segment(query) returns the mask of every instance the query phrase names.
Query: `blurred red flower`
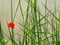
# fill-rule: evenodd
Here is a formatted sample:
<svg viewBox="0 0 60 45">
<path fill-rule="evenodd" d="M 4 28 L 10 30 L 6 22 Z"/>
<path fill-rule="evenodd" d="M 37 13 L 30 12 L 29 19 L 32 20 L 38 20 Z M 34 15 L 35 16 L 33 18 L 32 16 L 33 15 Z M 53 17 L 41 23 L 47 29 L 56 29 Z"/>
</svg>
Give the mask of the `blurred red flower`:
<svg viewBox="0 0 60 45">
<path fill-rule="evenodd" d="M 9 22 L 8 25 L 9 28 L 14 28 L 15 24 L 11 22 Z"/>
</svg>

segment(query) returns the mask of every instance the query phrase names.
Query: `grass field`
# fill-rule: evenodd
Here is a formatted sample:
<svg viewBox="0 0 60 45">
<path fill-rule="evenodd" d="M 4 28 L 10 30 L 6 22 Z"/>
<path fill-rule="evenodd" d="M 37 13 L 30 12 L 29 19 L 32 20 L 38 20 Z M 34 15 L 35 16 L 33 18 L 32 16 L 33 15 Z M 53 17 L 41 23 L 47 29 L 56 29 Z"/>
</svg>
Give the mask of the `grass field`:
<svg viewBox="0 0 60 45">
<path fill-rule="evenodd" d="M 3 16 L 1 17 L 0 24 L 0 45 L 60 45 L 60 10 L 58 8 L 60 7 L 57 7 L 57 1 L 55 0 L 53 0 L 53 4 L 52 2 L 53 6 L 52 7 L 54 8 L 51 9 L 50 7 L 52 6 L 50 5 L 51 6 L 48 5 L 49 3 L 48 4 L 49 0 L 44 0 L 43 4 L 41 1 L 41 5 L 38 0 L 26 0 L 22 1 L 20 0 L 16 1 L 19 3 L 16 4 L 16 8 L 12 8 L 14 7 L 13 3 L 14 5 L 13 0 L 10 0 L 10 9 L 9 13 L 10 11 L 9 17 L 8 15 L 4 17 L 7 19 L 3 21 L 5 21 L 4 25 L 3 23 L 2 25 L 2 21 L 3 19 L 1 18 L 5 16 Z M 21 4 L 25 4 L 24 1 L 26 2 L 26 6 L 25 7 Z M 6 29 L 3 29 L 3 25 L 7 26 L 5 27 L 4 28 Z M 9 31 L 5 33 L 4 30 L 5 30 Z M 8 20 L 7 16 L 8 17 L 10 18 Z M 14 29 L 17 28 L 19 29 Z M 25 12 L 24 10 L 25 8 Z M 7 29 L 5 28 L 7 27 Z"/>
</svg>

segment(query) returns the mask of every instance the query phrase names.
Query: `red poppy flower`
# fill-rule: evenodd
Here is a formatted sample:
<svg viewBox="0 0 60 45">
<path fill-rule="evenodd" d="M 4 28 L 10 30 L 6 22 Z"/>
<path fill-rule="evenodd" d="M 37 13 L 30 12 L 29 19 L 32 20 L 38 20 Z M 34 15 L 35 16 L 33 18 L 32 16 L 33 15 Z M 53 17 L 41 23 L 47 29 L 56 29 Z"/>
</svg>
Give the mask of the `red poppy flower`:
<svg viewBox="0 0 60 45">
<path fill-rule="evenodd" d="M 11 22 L 9 23 L 8 24 L 9 29 L 10 28 L 14 28 L 15 24 Z"/>
</svg>

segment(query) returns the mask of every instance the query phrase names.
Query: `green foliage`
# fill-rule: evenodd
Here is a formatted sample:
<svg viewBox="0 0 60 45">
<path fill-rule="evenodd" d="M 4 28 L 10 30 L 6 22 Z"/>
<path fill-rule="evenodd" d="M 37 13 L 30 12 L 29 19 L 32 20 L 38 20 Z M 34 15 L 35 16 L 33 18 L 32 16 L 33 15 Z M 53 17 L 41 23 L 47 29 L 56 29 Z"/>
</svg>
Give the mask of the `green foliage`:
<svg viewBox="0 0 60 45">
<path fill-rule="evenodd" d="M 45 10 L 44 12 L 45 12 L 45 14 L 42 14 L 40 8 L 38 5 L 40 5 L 37 3 L 38 2 L 38 0 L 34 0 L 32 1 L 32 0 L 26 0 L 27 3 L 26 12 L 25 13 L 23 13 L 23 8 L 22 8 L 21 0 L 19 0 L 17 7 L 14 14 L 14 17 L 13 17 L 13 7 L 12 7 L 12 0 L 11 0 L 11 22 L 14 22 L 16 16 L 16 14 L 18 10 L 18 6 L 20 8 L 20 11 L 22 16 L 23 23 L 18 22 L 19 25 L 22 27 L 22 29 L 19 29 L 23 31 L 23 35 L 21 40 L 19 40 L 19 45 L 60 45 L 60 36 L 59 35 L 60 35 L 60 31 L 59 30 L 60 30 L 60 15 L 59 15 L 59 18 L 56 16 L 57 15 L 57 11 L 56 11 L 56 1 L 54 0 L 54 9 L 53 9 L 54 11 L 53 12 L 47 6 L 48 3 L 47 2 L 48 2 L 48 0 L 45 1 L 45 4 L 42 3 L 43 6 L 44 6 Z M 18 45 L 18 43 L 16 42 L 14 37 L 16 36 L 14 35 L 15 33 L 14 33 L 14 29 L 10 30 L 10 28 L 8 28 L 8 31 L 9 31 L 9 36 L 6 35 L 8 37 L 8 39 L 10 39 L 12 43 L 12 45 Z M 0 23 L 0 43 L 1 45 L 5 45 L 5 42 L 4 42 L 4 36 L 3 36 L 4 34 L 2 34 L 1 23 Z M 49 16 L 51 19 L 49 19 Z M 8 22 L 7 22 L 7 25 L 8 25 Z M 51 29 L 49 27 L 51 27 Z M 49 21 L 49 20 L 51 20 Z M 19 36 L 19 37 L 21 37 Z M 43 20 L 44 20 L 44 21 Z M 43 21 L 43 22 L 42 21 Z"/>
</svg>

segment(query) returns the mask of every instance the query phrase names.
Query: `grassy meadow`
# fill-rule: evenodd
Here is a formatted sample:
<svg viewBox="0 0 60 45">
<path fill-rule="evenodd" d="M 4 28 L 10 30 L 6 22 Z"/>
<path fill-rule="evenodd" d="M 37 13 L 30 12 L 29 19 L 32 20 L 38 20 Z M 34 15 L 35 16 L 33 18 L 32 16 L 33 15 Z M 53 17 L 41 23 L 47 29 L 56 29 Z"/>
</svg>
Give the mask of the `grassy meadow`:
<svg viewBox="0 0 60 45">
<path fill-rule="evenodd" d="M 1 5 L 0 12 L 0 45 L 60 45 L 60 11 L 59 7 L 60 5 L 60 1 L 59 3 L 60 0 L 51 0 L 52 1 L 48 0 L 4 0 L 0 1 L 2 2 L 0 5 Z"/>
</svg>

